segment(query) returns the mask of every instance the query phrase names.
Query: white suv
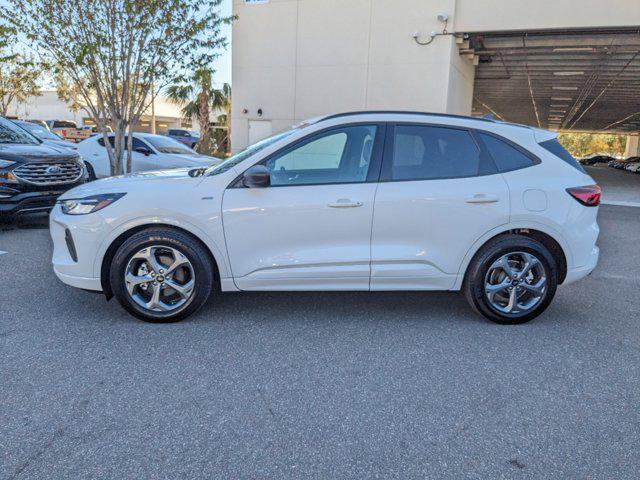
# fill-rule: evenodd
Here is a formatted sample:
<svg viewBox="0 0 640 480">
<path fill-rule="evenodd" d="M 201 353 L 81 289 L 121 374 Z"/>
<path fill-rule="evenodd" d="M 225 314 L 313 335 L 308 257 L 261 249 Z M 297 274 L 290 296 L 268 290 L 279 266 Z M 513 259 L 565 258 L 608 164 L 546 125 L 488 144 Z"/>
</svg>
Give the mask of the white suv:
<svg viewBox="0 0 640 480">
<path fill-rule="evenodd" d="M 127 311 L 145 320 L 163 322 L 183 319 L 204 305 L 214 286 L 222 291 L 304 291 L 463 290 L 473 309 L 498 323 L 521 323 L 538 316 L 550 304 L 558 284 L 574 282 L 594 270 L 599 256 L 597 214 L 601 190 L 557 141 L 554 133 L 527 127 L 466 117 L 403 112 L 363 112 L 336 115 L 313 120 L 256 144 L 213 168 L 152 172 L 102 180 L 67 191 L 51 215 L 51 233 L 54 241 L 53 264 L 58 278 L 70 285 L 115 296 Z"/>
</svg>

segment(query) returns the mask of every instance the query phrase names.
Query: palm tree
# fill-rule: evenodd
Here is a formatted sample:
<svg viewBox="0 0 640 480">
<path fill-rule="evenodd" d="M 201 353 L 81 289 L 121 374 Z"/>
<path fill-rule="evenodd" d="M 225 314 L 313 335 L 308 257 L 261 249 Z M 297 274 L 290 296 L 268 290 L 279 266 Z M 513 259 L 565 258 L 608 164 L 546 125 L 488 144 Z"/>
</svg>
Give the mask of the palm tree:
<svg viewBox="0 0 640 480">
<path fill-rule="evenodd" d="M 179 77 L 175 80 L 176 83 L 168 87 L 166 91 L 168 99 L 177 104 L 182 106 L 181 112 L 184 117 L 190 119 L 196 116 L 200 130 L 200 139 L 195 149 L 200 153 L 213 154 L 214 146 L 213 132 L 210 123 L 210 114 L 212 105 L 212 101 L 215 97 L 215 90 L 213 87 L 213 78 L 214 70 L 202 67 L 194 71 L 191 78 Z"/>
<path fill-rule="evenodd" d="M 217 116 L 217 123 L 224 126 L 220 135 L 216 136 L 218 147 L 218 151 L 221 153 L 227 153 L 230 149 L 230 141 L 231 127 L 230 123 L 231 113 L 231 87 L 228 83 L 224 83 L 221 89 L 214 89 L 213 100 L 211 106 L 214 112 L 224 112 Z"/>
</svg>

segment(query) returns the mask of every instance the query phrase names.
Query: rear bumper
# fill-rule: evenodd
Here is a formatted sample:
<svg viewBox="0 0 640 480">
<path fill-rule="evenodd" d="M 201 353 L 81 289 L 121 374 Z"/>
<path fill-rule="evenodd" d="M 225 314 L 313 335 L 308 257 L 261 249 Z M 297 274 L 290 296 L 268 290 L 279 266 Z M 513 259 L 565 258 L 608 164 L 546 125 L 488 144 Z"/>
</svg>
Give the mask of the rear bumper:
<svg viewBox="0 0 640 480">
<path fill-rule="evenodd" d="M 599 258 L 599 247 L 594 246 L 592 250 L 587 263 L 583 266 L 571 269 L 568 270 L 566 278 L 562 285 L 566 285 L 577 281 L 591 274 L 597 265 Z"/>
</svg>

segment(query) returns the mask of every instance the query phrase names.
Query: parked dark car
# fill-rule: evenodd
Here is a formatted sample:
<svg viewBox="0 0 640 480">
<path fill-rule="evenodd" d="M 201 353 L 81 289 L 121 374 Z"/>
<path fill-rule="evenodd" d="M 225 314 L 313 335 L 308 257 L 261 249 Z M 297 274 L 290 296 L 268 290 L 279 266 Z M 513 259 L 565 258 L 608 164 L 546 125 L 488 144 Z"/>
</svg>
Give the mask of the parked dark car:
<svg viewBox="0 0 640 480">
<path fill-rule="evenodd" d="M 41 141 L 9 120 L 0 117 L 0 218 L 17 214 L 49 211 L 54 205 L 58 196 L 71 188 L 83 183 L 85 179 L 84 165 L 79 155 L 70 149 L 44 145 Z"/>
<path fill-rule="evenodd" d="M 632 156 L 625 159 L 619 160 L 614 160 L 608 163 L 609 166 L 617 169 L 624 170 L 628 171 L 633 173 L 640 174 L 640 156 Z"/>
<path fill-rule="evenodd" d="M 190 148 L 194 148 L 198 142 L 200 138 L 199 133 L 191 130 L 181 129 L 169 129 L 166 134 L 166 136 L 170 137 L 186 145 Z"/>
<path fill-rule="evenodd" d="M 13 122 L 30 133 L 43 142 L 41 143 L 48 146 L 60 147 L 73 150 L 77 150 L 77 144 L 65 140 L 61 137 L 47 128 L 33 122 L 17 120 L 13 120 Z"/>
<path fill-rule="evenodd" d="M 579 163 L 586 165 L 594 165 L 598 163 L 607 163 L 615 159 L 613 157 L 605 155 L 594 154 L 589 156 L 579 159 Z"/>
</svg>

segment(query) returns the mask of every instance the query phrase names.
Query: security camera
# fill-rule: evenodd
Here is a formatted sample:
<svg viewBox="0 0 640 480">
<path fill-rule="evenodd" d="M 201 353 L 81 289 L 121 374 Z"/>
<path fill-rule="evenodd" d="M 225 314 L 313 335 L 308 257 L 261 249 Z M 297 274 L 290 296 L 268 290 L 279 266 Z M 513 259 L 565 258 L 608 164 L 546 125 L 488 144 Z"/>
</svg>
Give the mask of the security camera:
<svg viewBox="0 0 640 480">
<path fill-rule="evenodd" d="M 438 13 L 437 16 L 438 21 L 443 22 L 441 23 L 447 22 L 449 18 L 448 14 L 444 13 Z"/>
</svg>

